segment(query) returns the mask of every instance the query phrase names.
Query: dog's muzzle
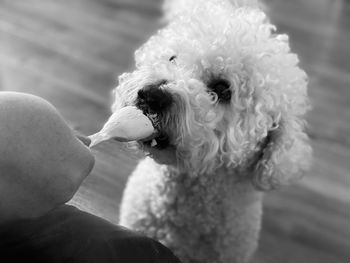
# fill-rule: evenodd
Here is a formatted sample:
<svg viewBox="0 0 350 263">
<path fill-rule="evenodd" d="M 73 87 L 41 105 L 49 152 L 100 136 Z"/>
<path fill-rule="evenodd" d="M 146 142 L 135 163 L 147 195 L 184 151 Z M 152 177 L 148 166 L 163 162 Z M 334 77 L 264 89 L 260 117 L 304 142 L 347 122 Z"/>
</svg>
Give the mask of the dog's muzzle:
<svg viewBox="0 0 350 263">
<path fill-rule="evenodd" d="M 173 103 L 173 98 L 172 94 L 168 91 L 166 89 L 168 82 L 167 80 L 160 80 L 158 82 L 146 85 L 141 89 L 138 92 L 135 104 L 137 108 L 138 108 L 152 121 L 153 125 L 157 131 L 157 135 L 152 138 L 149 138 L 145 140 L 140 140 L 143 144 L 149 147 L 154 147 L 158 149 L 163 149 L 170 146 L 169 137 L 163 130 L 161 126 L 161 119 L 164 114 L 169 110 Z"/>
</svg>

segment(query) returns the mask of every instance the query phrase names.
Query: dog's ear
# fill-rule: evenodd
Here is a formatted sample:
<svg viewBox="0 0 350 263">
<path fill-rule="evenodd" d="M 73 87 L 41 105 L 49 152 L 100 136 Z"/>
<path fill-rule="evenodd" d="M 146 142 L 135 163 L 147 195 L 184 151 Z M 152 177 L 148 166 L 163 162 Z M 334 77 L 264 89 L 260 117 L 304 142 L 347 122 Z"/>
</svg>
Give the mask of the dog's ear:
<svg viewBox="0 0 350 263">
<path fill-rule="evenodd" d="M 260 150 L 256 153 L 250 166 L 252 178 L 252 182 L 255 187 L 261 190 L 270 190 L 297 180 L 307 171 L 311 163 L 311 157 L 312 153 L 307 134 L 303 131 L 304 123 L 296 121 L 287 123 L 283 121 L 271 129 L 264 140 L 260 144 Z"/>
</svg>

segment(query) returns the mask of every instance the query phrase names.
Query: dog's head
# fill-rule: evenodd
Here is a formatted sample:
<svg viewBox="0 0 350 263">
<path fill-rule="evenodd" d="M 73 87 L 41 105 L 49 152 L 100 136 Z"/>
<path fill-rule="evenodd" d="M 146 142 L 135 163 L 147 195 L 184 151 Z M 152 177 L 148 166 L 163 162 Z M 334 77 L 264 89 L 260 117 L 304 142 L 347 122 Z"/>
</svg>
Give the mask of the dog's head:
<svg viewBox="0 0 350 263">
<path fill-rule="evenodd" d="M 237 8 L 225 1 L 213 0 L 197 4 L 192 0 L 188 9 L 174 19 L 163 29 L 153 36 L 135 53 L 136 61 L 135 72 L 122 74 L 119 79 L 119 85 L 115 90 L 115 100 L 113 112 L 127 105 L 135 105 L 151 118 L 159 132 L 154 141 L 139 142 L 140 146 L 158 162 L 175 165 L 181 169 L 189 171 L 194 175 L 211 172 L 217 169 L 226 169 L 251 176 L 255 185 L 261 188 L 271 188 L 299 175 L 308 167 L 311 150 L 305 133 L 303 116 L 309 107 L 306 88 L 307 84 L 306 75 L 298 66 L 298 57 L 290 52 L 287 36 L 275 34 L 274 26 L 268 23 L 263 12 L 255 8 Z"/>
</svg>

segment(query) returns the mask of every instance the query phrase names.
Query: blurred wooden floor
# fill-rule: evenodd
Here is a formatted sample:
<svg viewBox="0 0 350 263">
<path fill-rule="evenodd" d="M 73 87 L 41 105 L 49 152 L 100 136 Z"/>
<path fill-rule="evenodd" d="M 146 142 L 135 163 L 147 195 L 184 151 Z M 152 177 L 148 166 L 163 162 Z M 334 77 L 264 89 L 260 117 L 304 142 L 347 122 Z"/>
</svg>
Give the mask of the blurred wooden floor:
<svg viewBox="0 0 350 263">
<path fill-rule="evenodd" d="M 310 94 L 314 107 L 309 117 L 309 130 L 315 153 L 314 168 L 299 184 L 267 195 L 260 248 L 255 258 L 254 263 L 316 263 L 350 262 L 350 2 L 339 0 L 267 0 L 272 19 L 278 26 L 279 32 L 287 32 L 290 36 L 293 50 L 300 55 L 302 65 L 310 75 Z M 0 90 L 9 90 L 33 93 L 47 99 L 57 107 L 72 127 L 85 134 L 90 134 L 98 130 L 109 115 L 110 91 L 116 85 L 119 74 L 132 68 L 134 50 L 157 30 L 160 14 L 160 0 L 0 0 Z M 85 182 L 75 197 L 73 203 L 86 210 L 102 216 L 111 221 L 116 222 L 120 197 L 127 177 L 137 161 L 137 157 L 119 145 L 108 144 L 104 149 L 99 148 L 95 151 L 97 162 L 92 174 Z"/>
</svg>

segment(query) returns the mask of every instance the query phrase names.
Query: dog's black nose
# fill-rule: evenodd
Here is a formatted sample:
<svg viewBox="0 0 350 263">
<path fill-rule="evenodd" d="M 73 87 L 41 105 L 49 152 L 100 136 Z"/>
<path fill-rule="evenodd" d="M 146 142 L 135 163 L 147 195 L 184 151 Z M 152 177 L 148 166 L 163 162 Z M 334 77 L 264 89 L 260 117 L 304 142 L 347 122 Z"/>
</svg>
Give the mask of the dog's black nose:
<svg viewBox="0 0 350 263">
<path fill-rule="evenodd" d="M 163 80 L 155 84 L 151 84 L 147 85 L 143 88 L 138 91 L 138 95 L 136 101 L 136 106 L 144 112 L 152 114 L 156 113 L 159 114 L 167 110 L 172 104 L 173 100 L 172 95 L 163 87 L 167 84 L 167 80 Z"/>
</svg>

